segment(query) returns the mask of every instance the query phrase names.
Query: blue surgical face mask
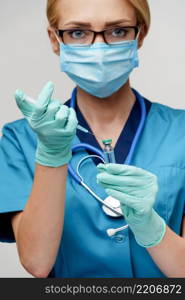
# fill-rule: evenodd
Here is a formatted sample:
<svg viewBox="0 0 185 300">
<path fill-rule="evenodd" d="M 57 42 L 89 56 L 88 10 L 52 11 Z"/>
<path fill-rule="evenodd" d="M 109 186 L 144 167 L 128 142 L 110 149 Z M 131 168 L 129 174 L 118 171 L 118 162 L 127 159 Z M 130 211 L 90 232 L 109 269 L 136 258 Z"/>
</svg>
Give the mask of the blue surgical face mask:
<svg viewBox="0 0 185 300">
<path fill-rule="evenodd" d="M 133 40 L 131 41 L 122 42 L 109 45 L 104 43 L 96 43 L 90 46 L 78 45 L 65 45 L 60 42 L 60 59 L 61 71 L 65 72 L 80 88 L 90 94 L 99 98 L 104 98 L 110 96 L 121 88 L 127 81 L 132 70 L 138 66 L 138 54 L 137 50 L 138 46 L 137 40 Z"/>
</svg>

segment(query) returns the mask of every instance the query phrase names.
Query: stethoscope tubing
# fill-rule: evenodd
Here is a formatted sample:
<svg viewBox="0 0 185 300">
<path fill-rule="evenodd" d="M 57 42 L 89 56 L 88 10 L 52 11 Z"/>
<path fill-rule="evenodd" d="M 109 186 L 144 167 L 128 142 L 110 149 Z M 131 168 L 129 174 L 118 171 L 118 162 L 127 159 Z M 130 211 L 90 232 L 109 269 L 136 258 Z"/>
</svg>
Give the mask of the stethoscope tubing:
<svg viewBox="0 0 185 300">
<path fill-rule="evenodd" d="M 146 117 L 146 108 L 145 103 L 143 98 L 137 91 L 133 89 L 133 91 L 140 104 L 141 112 L 141 119 L 136 133 L 134 138 L 128 155 L 124 163 L 125 164 L 130 165 L 136 148 L 138 142 L 144 128 Z M 101 203 L 113 212 L 117 214 L 117 216 L 124 216 L 106 203 L 99 196 L 94 193 L 91 189 L 83 180 L 81 176 L 79 176 L 79 171 L 77 175 L 71 164 L 68 165 L 68 170 L 70 174 L 77 183 L 81 185 L 92 195 Z M 97 155 L 89 155 L 88 157 L 98 156 L 101 160 L 104 160 L 104 156 L 102 151 L 96 148 L 95 147 L 85 143 L 79 143 L 81 144 L 74 145 L 71 150 L 73 155 L 76 151 L 83 149 L 89 150 L 95 153 Z M 71 101 L 69 106 L 75 108 L 75 104 L 77 93 L 77 88 L 75 88 L 72 93 Z M 82 159 L 80 163 L 84 160 L 88 158 L 87 157 Z M 79 170 L 80 164 L 78 166 L 78 170 Z"/>
<path fill-rule="evenodd" d="M 121 213 L 117 211 L 112 207 L 106 203 L 103 201 L 105 200 L 103 200 L 91 190 L 89 186 L 88 186 L 83 182 L 81 183 L 84 188 L 92 195 L 101 203 L 110 210 L 114 213 L 118 214 L 117 215 L 117 216 L 122 217 L 124 216 L 123 213 Z"/>
<path fill-rule="evenodd" d="M 85 150 L 83 149 L 89 150 L 93 152 L 103 160 L 104 158 L 103 152 L 100 150 L 96 148 L 95 147 L 85 143 L 79 143 L 81 144 L 74 145 L 71 150 L 73 155 L 77 150 L 83 150 L 81 149 Z M 71 164 L 68 165 L 68 170 L 71 175 L 75 180 L 77 183 L 81 184 L 82 182 L 81 178 L 76 174 Z"/>
</svg>

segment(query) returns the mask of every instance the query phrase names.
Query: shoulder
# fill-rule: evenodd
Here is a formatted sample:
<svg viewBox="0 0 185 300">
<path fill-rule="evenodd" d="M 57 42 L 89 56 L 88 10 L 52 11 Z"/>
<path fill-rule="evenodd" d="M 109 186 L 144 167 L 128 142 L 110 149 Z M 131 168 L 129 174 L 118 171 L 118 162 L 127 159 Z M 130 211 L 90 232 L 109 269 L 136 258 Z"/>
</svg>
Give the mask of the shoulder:
<svg viewBox="0 0 185 300">
<path fill-rule="evenodd" d="M 151 116 L 152 114 L 156 116 L 156 115 L 165 122 L 169 122 L 172 124 L 176 122 L 177 120 L 177 122 L 185 119 L 185 109 L 179 109 L 173 108 L 167 105 L 162 104 L 157 102 L 152 102 Z"/>
<path fill-rule="evenodd" d="M 14 128 L 19 129 L 17 128 L 25 127 L 27 122 L 26 118 L 21 118 L 23 119 L 18 119 L 14 121 L 5 123 L 3 127 L 4 128 Z"/>
<path fill-rule="evenodd" d="M 33 133 L 34 133 L 30 127 L 27 120 L 25 119 L 27 118 L 22 118 L 11 122 L 5 123 L 2 129 L 3 134 L 6 131 L 11 131 L 23 133 L 25 131 L 29 131 Z"/>
<path fill-rule="evenodd" d="M 161 152 L 170 165 L 171 163 L 176 161 L 176 166 L 185 166 L 184 157 L 185 141 L 184 137 L 185 127 L 185 109 L 176 109 L 169 106 L 154 102 L 152 105 L 151 110 L 148 116 L 146 130 L 147 135 L 149 142 L 154 146 L 154 142 L 158 148 L 155 148 L 155 153 L 159 152 L 159 146 Z"/>
<path fill-rule="evenodd" d="M 36 134 L 32 129 L 29 124 L 26 118 L 21 118 L 23 119 L 18 119 L 14 121 L 6 123 L 3 127 L 2 130 L 2 139 L 1 137 L 2 143 L 4 139 L 12 140 L 10 141 L 15 144 L 17 142 L 23 146 L 23 144 L 30 144 L 30 143 L 34 146 L 36 146 Z"/>
</svg>

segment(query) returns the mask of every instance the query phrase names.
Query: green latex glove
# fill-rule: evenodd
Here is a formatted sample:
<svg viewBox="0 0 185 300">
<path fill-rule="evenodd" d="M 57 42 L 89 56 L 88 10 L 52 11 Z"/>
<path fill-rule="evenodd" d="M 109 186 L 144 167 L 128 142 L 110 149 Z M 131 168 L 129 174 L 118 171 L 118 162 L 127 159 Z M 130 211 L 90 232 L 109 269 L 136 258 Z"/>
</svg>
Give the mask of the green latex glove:
<svg viewBox="0 0 185 300">
<path fill-rule="evenodd" d="M 111 163 L 109 164 L 99 164 L 97 167 L 99 171 L 97 175 L 97 183 L 104 187 L 107 194 L 119 200 L 121 204 L 121 208 L 126 221 L 133 233 L 138 244 L 141 246 L 149 248 L 158 244 L 162 239 L 166 231 L 166 225 L 164 220 L 157 213 L 153 208 L 158 190 L 157 177 L 153 174 L 145 170 L 131 166 Z"/>
<path fill-rule="evenodd" d="M 18 89 L 15 94 L 15 98 L 17 105 L 21 111 L 28 121 L 30 125 L 33 130 L 37 135 L 38 139 L 38 143 L 36 151 L 36 162 L 40 164 L 45 166 L 58 167 L 67 164 L 70 160 L 72 158 L 71 145 L 72 140 L 75 136 L 78 123 L 74 109 L 62 104 L 59 100 L 53 100 L 52 96 L 54 89 L 53 83 L 49 82 L 43 89 L 38 98 L 36 102 L 32 104 L 24 100 L 24 93 Z"/>
</svg>

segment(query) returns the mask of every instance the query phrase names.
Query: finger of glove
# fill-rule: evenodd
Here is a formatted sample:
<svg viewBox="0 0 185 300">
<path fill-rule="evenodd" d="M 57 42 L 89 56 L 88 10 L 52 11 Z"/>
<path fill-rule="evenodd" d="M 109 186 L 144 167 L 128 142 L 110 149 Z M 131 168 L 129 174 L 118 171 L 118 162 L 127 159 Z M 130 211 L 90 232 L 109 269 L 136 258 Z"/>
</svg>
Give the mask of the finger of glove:
<svg viewBox="0 0 185 300">
<path fill-rule="evenodd" d="M 59 110 L 61 109 L 62 103 L 58 100 L 51 100 L 49 104 L 47 110 L 45 114 L 45 118 L 47 118 L 49 120 L 55 120 L 56 115 Z"/>
<path fill-rule="evenodd" d="M 33 118 L 33 114 L 29 122 L 32 128 L 42 130 L 42 128 L 46 127 L 50 122 L 50 128 L 54 126 L 53 125 L 55 118 L 55 114 L 57 113 L 61 106 L 61 104 L 59 100 L 52 100 L 49 104 L 46 112 L 42 116 L 42 117 L 35 119 Z"/>
<path fill-rule="evenodd" d="M 54 89 L 54 84 L 52 82 L 48 82 L 44 87 L 39 95 L 35 105 L 35 110 L 32 116 L 33 119 L 36 119 L 41 117 L 47 110 L 47 108 L 51 100 Z"/>
<path fill-rule="evenodd" d="M 136 176 L 146 176 L 146 173 L 149 176 L 153 176 L 153 174 L 148 172 L 149 171 L 144 170 L 140 168 L 138 168 L 134 166 L 125 165 L 119 164 L 110 163 L 108 164 L 99 164 L 97 167 L 100 172 L 103 171 L 105 171 L 111 174 L 119 174 L 131 176 L 135 175 Z"/>
<path fill-rule="evenodd" d="M 69 110 L 68 106 L 64 105 L 61 105 L 60 109 L 57 113 L 56 112 L 55 119 L 57 123 L 60 128 L 64 128 L 65 127 L 68 120 L 70 111 Z"/>
<path fill-rule="evenodd" d="M 121 209 L 125 218 L 128 218 L 131 213 L 133 210 L 134 209 L 129 207 L 129 206 L 122 204 L 121 205 Z"/>
<path fill-rule="evenodd" d="M 130 188 L 143 186 L 147 187 L 146 186 L 149 181 L 151 183 L 150 177 L 147 181 L 146 178 L 145 176 L 145 178 L 138 176 L 118 175 L 114 175 L 104 172 L 97 174 L 96 179 L 97 177 L 97 183 L 109 185 L 113 185 L 123 187 L 121 188 L 128 187 L 132 187 Z"/>
<path fill-rule="evenodd" d="M 121 203 L 130 207 L 134 206 L 133 205 L 134 200 L 135 202 L 135 198 L 125 194 L 123 192 L 117 191 L 113 189 L 107 189 L 109 188 L 105 189 L 106 193 L 111 196 L 115 198 L 116 199 L 118 199 Z"/>
<path fill-rule="evenodd" d="M 101 184 L 101 185 L 105 190 L 108 189 L 112 189 L 116 191 L 119 191 L 125 194 L 133 197 L 137 197 L 139 199 L 143 199 L 143 201 L 146 197 L 150 203 L 150 201 L 149 198 L 154 199 L 156 194 L 156 193 L 153 186 L 150 187 L 152 188 L 148 188 L 141 186 L 143 187 L 133 187 L 123 186 L 119 186 L 108 184 Z"/>
<path fill-rule="evenodd" d="M 147 199 L 151 197 L 150 196 L 146 198 L 142 197 L 137 197 L 123 193 L 124 192 L 117 191 L 113 189 L 107 189 L 105 190 L 107 194 L 119 200 L 122 205 L 125 205 L 133 209 L 138 213 L 141 214 L 145 214 L 149 212 L 152 208 L 154 204 L 155 199 L 152 196 L 151 199 Z M 152 198 L 152 201 L 149 201 L 151 200 Z"/>
<path fill-rule="evenodd" d="M 119 200 L 122 205 L 125 205 L 129 207 L 134 209 L 140 213 L 143 213 L 145 209 L 144 207 L 144 203 L 142 203 L 143 199 L 142 198 L 140 199 L 137 198 L 126 194 L 122 192 L 116 191 L 113 189 L 107 189 L 105 190 L 107 194 Z"/>
<path fill-rule="evenodd" d="M 65 128 L 69 135 L 70 135 L 75 132 L 76 129 L 78 124 L 78 120 L 77 119 L 75 110 L 73 108 L 69 108 L 69 116 L 68 121 L 66 125 L 66 128 Z"/>
<path fill-rule="evenodd" d="M 104 189 L 113 189 L 119 191 L 120 191 L 128 195 L 140 198 L 150 197 L 154 198 L 158 190 L 158 186 L 155 182 L 155 181 L 150 178 L 148 179 L 136 176 L 135 177 L 127 176 L 111 175 L 107 173 L 103 173 L 97 174 L 97 183 L 101 185 Z"/>
<path fill-rule="evenodd" d="M 20 90 L 16 90 L 14 97 L 15 96 L 16 103 L 18 107 L 21 111 L 25 117 L 30 117 L 32 114 L 35 108 L 35 104 L 33 102 L 33 104 L 25 100 L 25 96 L 24 92 Z"/>
</svg>

